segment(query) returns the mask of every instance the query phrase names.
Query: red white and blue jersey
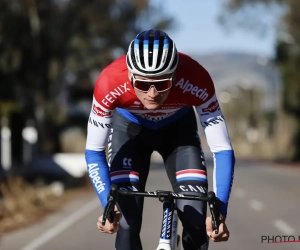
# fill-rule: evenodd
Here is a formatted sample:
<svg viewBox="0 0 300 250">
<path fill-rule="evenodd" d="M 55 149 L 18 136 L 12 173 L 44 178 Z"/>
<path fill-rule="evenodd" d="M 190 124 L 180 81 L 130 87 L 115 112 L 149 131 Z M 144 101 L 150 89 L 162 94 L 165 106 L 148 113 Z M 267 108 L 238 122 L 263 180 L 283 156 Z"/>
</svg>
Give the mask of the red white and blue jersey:
<svg viewBox="0 0 300 250">
<path fill-rule="evenodd" d="M 95 164 L 98 164 L 98 179 L 94 183 L 99 197 L 103 206 L 106 204 L 107 193 L 109 192 L 110 180 L 105 154 L 105 150 L 109 132 L 112 127 L 112 119 L 114 112 L 118 112 L 131 121 L 155 130 L 166 126 L 184 115 L 189 107 L 194 106 L 200 119 L 201 124 L 206 136 L 207 142 L 214 157 L 214 191 L 224 204 L 228 204 L 233 179 L 234 159 L 234 155 L 227 129 L 226 124 L 219 105 L 212 80 L 208 72 L 197 62 L 185 54 L 179 53 L 179 62 L 173 78 L 173 85 L 165 102 L 156 110 L 147 110 L 136 96 L 135 92 L 128 77 L 128 70 L 126 64 L 126 55 L 122 56 L 110 64 L 102 71 L 97 80 L 94 91 L 93 102 L 88 125 L 88 133 L 86 147 L 86 159 L 88 166 L 89 174 L 95 168 Z M 224 216 L 227 212 L 227 206 L 222 209 Z"/>
</svg>

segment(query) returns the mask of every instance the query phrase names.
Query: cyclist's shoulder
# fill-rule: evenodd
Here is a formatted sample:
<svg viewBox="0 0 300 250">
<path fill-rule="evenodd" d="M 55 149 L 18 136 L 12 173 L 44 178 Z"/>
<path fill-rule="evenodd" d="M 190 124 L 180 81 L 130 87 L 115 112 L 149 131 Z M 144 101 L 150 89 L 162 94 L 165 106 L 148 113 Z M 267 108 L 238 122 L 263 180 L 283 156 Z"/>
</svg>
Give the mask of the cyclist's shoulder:
<svg viewBox="0 0 300 250">
<path fill-rule="evenodd" d="M 215 94 L 214 84 L 209 74 L 205 68 L 200 65 L 197 61 L 187 54 L 179 53 L 179 62 L 176 70 L 174 79 L 173 81 L 174 87 L 172 90 L 172 96 L 174 96 L 174 99 L 179 100 L 190 105 L 197 106 L 204 104 L 207 101 Z"/>
<path fill-rule="evenodd" d="M 121 56 L 105 67 L 99 75 L 96 82 L 94 92 L 94 96 L 97 101 L 106 108 L 110 110 L 114 109 L 120 101 L 125 98 L 124 95 L 126 96 L 132 90 L 131 85 L 128 78 L 128 70 L 126 64 L 126 56 Z"/>
</svg>

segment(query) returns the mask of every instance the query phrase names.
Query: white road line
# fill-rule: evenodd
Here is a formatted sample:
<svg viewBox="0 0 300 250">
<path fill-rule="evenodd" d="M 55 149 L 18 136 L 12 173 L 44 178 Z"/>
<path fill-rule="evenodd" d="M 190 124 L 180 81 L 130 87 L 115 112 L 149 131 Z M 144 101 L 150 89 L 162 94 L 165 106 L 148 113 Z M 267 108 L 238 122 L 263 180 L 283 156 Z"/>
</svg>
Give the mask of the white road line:
<svg viewBox="0 0 300 250">
<path fill-rule="evenodd" d="M 263 203 L 259 202 L 261 201 L 255 200 L 250 200 L 249 203 L 250 207 L 255 210 L 257 211 L 261 211 L 262 210 L 264 206 Z"/>
<path fill-rule="evenodd" d="M 245 195 L 245 191 L 243 190 L 244 189 L 236 188 L 234 194 L 235 196 L 239 198 L 243 198 Z"/>
<path fill-rule="evenodd" d="M 295 229 L 294 229 L 288 225 L 285 221 L 278 219 L 274 221 L 273 225 L 281 232 L 286 235 L 291 235 L 295 233 Z"/>
<path fill-rule="evenodd" d="M 54 238 L 73 224 L 79 220 L 98 207 L 100 207 L 100 204 L 98 198 L 95 198 L 84 206 L 80 208 L 75 212 L 47 231 L 43 234 L 39 236 L 34 240 L 21 249 L 22 250 L 35 250 L 46 244 L 48 242 Z"/>
</svg>

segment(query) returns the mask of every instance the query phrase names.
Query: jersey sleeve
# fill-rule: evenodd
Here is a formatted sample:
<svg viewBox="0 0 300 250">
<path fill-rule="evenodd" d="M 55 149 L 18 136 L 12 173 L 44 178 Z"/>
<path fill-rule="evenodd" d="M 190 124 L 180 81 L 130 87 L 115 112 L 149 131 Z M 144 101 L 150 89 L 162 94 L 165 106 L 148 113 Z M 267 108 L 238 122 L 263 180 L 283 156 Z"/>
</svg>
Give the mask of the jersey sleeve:
<svg viewBox="0 0 300 250">
<path fill-rule="evenodd" d="M 114 104 L 105 98 L 107 89 L 107 85 L 108 83 L 105 75 L 103 76 L 100 75 L 95 86 L 92 106 L 90 114 L 88 121 L 87 132 L 86 146 L 85 151 L 85 156 L 89 177 L 95 191 L 100 200 L 104 208 L 107 202 L 107 198 L 111 184 L 110 179 L 109 169 L 107 161 L 105 151 L 107 145 L 109 151 L 109 144 L 107 144 L 110 135 L 109 135 L 112 130 L 112 120 L 113 114 Z M 108 106 L 104 107 L 106 103 Z"/>
<path fill-rule="evenodd" d="M 214 165 L 213 177 L 214 189 L 216 195 L 221 201 L 221 214 L 225 216 L 227 215 L 227 210 L 233 181 L 234 171 L 235 158 L 234 153 L 229 136 L 226 124 L 225 119 L 220 108 L 216 94 L 215 92 L 212 97 L 203 104 L 195 107 L 197 112 L 209 146 L 212 153 L 213 153 Z"/>
</svg>

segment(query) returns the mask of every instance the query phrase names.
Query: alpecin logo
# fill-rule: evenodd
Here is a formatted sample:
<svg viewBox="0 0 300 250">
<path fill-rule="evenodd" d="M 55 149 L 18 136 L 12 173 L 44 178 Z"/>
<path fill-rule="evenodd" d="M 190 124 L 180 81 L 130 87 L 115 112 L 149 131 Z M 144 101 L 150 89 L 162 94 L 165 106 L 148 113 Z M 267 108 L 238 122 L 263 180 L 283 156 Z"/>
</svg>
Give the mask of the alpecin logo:
<svg viewBox="0 0 300 250">
<path fill-rule="evenodd" d="M 182 79 L 178 81 L 175 86 L 179 86 L 182 90 L 183 88 L 183 93 L 189 92 L 193 95 L 194 95 L 200 99 L 204 101 L 209 97 L 209 94 L 205 91 L 207 90 L 206 88 L 204 89 L 199 88 L 196 86 L 195 86 L 187 80 L 186 79 L 186 82 L 184 78 L 180 78 Z"/>
</svg>

